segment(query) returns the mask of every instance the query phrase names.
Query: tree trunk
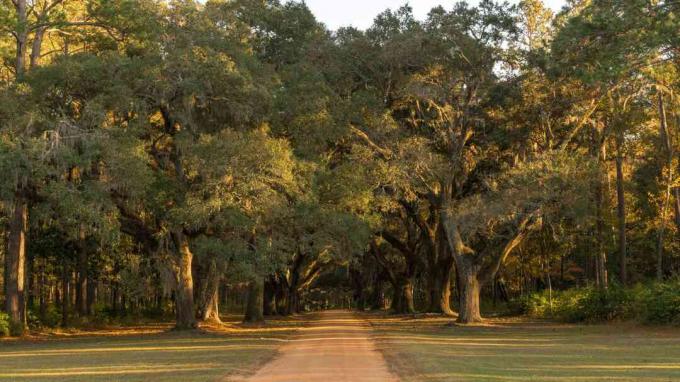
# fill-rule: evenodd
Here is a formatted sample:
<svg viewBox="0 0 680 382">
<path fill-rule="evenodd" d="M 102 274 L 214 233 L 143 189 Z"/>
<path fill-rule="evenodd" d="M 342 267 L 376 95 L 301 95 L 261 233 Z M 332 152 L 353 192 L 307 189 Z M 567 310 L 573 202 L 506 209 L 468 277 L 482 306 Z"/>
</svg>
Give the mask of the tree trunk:
<svg viewBox="0 0 680 382">
<path fill-rule="evenodd" d="M 46 269 L 46 263 L 47 261 L 44 257 L 41 262 L 40 273 L 38 282 L 39 294 L 39 316 L 42 322 L 46 319 L 47 306 L 47 302 L 46 289 L 48 286 L 47 282 Z"/>
<path fill-rule="evenodd" d="M 598 162 L 598 170 L 595 188 L 596 198 L 596 216 L 597 252 L 595 261 L 596 277 L 596 284 L 598 288 L 604 289 L 608 289 L 608 274 L 606 257 L 605 238 L 605 213 L 606 205 L 604 184 L 606 153 L 606 147 L 603 140 L 598 136 L 593 139 L 597 142 L 595 149 Z"/>
<path fill-rule="evenodd" d="M 617 207 L 618 229 L 618 238 L 619 260 L 620 264 L 619 271 L 619 277 L 623 286 L 627 284 L 627 268 L 626 219 L 624 184 L 623 163 L 622 142 L 619 142 L 617 146 L 616 171 Z"/>
<path fill-rule="evenodd" d="M 264 314 L 263 310 L 264 306 L 264 280 L 260 277 L 258 277 L 251 282 L 249 286 L 247 303 L 244 322 L 249 323 L 259 323 L 264 322 Z"/>
<path fill-rule="evenodd" d="M 64 258 L 62 269 L 62 283 L 61 314 L 62 312 L 61 325 L 63 327 L 67 327 L 69 323 L 68 320 L 69 316 L 70 294 L 70 272 L 65 260 Z"/>
<path fill-rule="evenodd" d="M 179 252 L 176 299 L 176 329 L 181 330 L 192 329 L 197 327 L 194 309 L 193 280 L 192 271 L 192 266 L 193 254 L 190 249 L 188 241 L 182 232 L 174 234 L 176 246 Z"/>
<path fill-rule="evenodd" d="M 276 292 L 275 303 L 276 307 L 276 311 L 278 314 L 287 315 L 289 314 L 287 310 L 288 308 L 288 300 L 289 296 L 288 293 L 288 289 L 283 285 L 279 285 Z"/>
<path fill-rule="evenodd" d="M 15 34 L 16 43 L 15 68 L 15 75 L 18 83 L 19 82 L 23 81 L 25 69 L 25 59 L 28 41 L 28 33 L 29 27 L 27 19 L 27 0 L 16 0 L 15 4 L 17 23 Z"/>
<path fill-rule="evenodd" d="M 201 313 L 201 319 L 204 321 L 210 321 L 220 323 L 221 321 L 219 314 L 219 289 L 220 279 L 219 274 L 210 275 L 210 279 L 207 282 L 202 300 Z"/>
<path fill-rule="evenodd" d="M 661 89 L 657 89 L 658 95 L 658 107 L 659 119 L 660 137 L 664 146 L 668 168 L 667 170 L 666 187 L 662 209 L 661 224 L 658 236 L 657 249 L 657 280 L 662 281 L 664 277 L 663 264 L 663 249 L 665 228 L 668 208 L 670 203 L 671 194 L 673 190 L 672 185 L 674 176 L 672 167 L 673 157 L 673 148 L 671 142 L 670 133 L 668 127 L 667 118 L 663 94 Z M 676 192 L 676 200 L 680 199 Z"/>
<path fill-rule="evenodd" d="M 201 286 L 200 301 L 200 308 L 201 320 L 206 321 L 221 322 L 219 315 L 219 291 L 221 275 L 221 271 L 218 267 L 217 263 L 215 259 L 211 259 L 210 265 L 204 280 Z"/>
<path fill-rule="evenodd" d="M 5 281 L 5 286 L 6 294 L 5 298 L 6 310 L 9 316 L 11 335 L 22 335 L 26 326 L 25 278 L 26 264 L 26 239 L 28 219 L 28 207 L 27 202 L 21 199 L 17 199 L 14 206 L 14 210 L 10 220 L 7 247 L 7 251 L 5 255 L 5 267 L 7 277 Z"/>
<path fill-rule="evenodd" d="M 430 307 L 429 311 L 435 313 L 440 313 L 449 316 L 454 316 L 455 314 L 451 308 L 450 304 L 451 292 L 451 276 L 454 269 L 455 262 L 446 237 L 446 232 L 441 225 L 437 241 L 438 251 L 438 260 L 435 266 L 430 272 L 431 281 L 434 285 L 431 286 Z"/>
<path fill-rule="evenodd" d="M 203 321 L 209 321 L 218 323 L 222 323 L 219 314 L 219 288 L 213 288 L 209 298 L 202 310 L 202 317 L 201 317 Z"/>
<path fill-rule="evenodd" d="M 478 279 L 477 273 L 471 266 L 463 265 L 459 265 L 455 268 L 459 271 L 459 279 L 462 285 L 459 285 L 460 295 L 460 304 L 458 322 L 467 324 L 470 323 L 477 323 L 483 321 L 481 316 L 480 307 L 480 297 L 481 285 Z"/>
<path fill-rule="evenodd" d="M 87 292 L 86 311 L 87 315 L 94 315 L 94 306 L 97 300 L 97 280 L 89 278 L 87 282 Z"/>
<path fill-rule="evenodd" d="M 414 294 L 414 282 L 412 278 L 405 278 L 394 285 L 394 296 L 391 309 L 398 314 L 411 314 L 415 313 Z"/>
<path fill-rule="evenodd" d="M 288 295 L 288 299 L 287 314 L 289 315 L 299 313 L 301 309 L 300 308 L 300 295 L 296 288 L 291 288 L 289 291 Z"/>
<path fill-rule="evenodd" d="M 440 288 L 441 292 L 439 295 L 439 305 L 441 313 L 448 316 L 454 316 L 455 314 L 451 308 L 450 304 L 451 294 L 451 277 L 454 267 L 454 258 L 449 258 L 443 263 L 442 270 L 443 273 L 441 279 L 441 283 Z"/>
<path fill-rule="evenodd" d="M 77 274 L 76 291 L 76 307 L 78 314 L 82 317 L 87 316 L 87 292 L 88 268 L 87 249 L 84 242 L 85 238 L 84 234 L 81 232 L 80 238 L 77 267 L 78 269 Z"/>
<path fill-rule="evenodd" d="M 370 298 L 370 310 L 380 310 L 384 309 L 385 304 L 383 292 L 383 283 L 384 281 L 382 277 L 378 275 L 373 285 L 372 292 Z"/>
<path fill-rule="evenodd" d="M 273 277 L 269 277 L 267 281 L 264 286 L 264 303 L 263 312 L 265 316 L 273 316 L 277 314 L 277 304 L 276 300 L 277 288 L 277 284 Z"/>
</svg>

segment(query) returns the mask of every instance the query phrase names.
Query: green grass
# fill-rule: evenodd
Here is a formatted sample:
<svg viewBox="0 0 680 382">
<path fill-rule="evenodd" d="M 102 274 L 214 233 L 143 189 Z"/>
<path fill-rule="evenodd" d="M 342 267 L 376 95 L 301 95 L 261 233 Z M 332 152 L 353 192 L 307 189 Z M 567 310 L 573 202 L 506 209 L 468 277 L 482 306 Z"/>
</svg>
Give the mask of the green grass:
<svg viewBox="0 0 680 382">
<path fill-rule="evenodd" d="M 559 382 L 590 381 L 680 381 L 680 329 L 668 328 L 643 328 L 630 325 L 582 326 L 495 320 L 486 326 L 466 327 L 447 325 L 448 319 L 414 319 L 404 318 L 380 319 L 373 317 L 371 321 L 377 331 L 376 338 L 390 365 L 403 381 L 555 381 Z"/>
<path fill-rule="evenodd" d="M 211 328 L 207 331 L 174 332 L 157 329 L 120 330 L 116 331 L 72 334 L 71 339 L 64 334 L 35 338 L 0 341 L 0 381 L 151 381 L 222 381 L 228 375 L 246 375 L 255 371 L 258 367 L 276 354 L 282 338 L 287 337 L 298 324 L 275 322 L 264 328 L 250 328 L 231 325 L 220 328 Z"/>
</svg>

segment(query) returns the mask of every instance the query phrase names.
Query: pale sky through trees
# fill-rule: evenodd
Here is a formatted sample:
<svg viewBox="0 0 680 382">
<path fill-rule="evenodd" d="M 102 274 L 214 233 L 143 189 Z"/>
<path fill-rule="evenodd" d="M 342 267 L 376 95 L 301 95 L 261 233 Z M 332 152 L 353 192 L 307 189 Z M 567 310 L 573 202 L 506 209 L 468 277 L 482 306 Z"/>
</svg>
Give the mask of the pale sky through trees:
<svg viewBox="0 0 680 382">
<path fill-rule="evenodd" d="M 388 8 L 395 9 L 406 3 L 406 0 L 305 0 L 306 3 L 321 22 L 325 23 L 330 29 L 336 29 L 343 26 L 352 26 L 364 29 L 370 26 L 376 15 Z M 442 5 L 448 9 L 456 1 L 452 0 L 412 0 L 408 3 L 413 7 L 415 15 L 420 19 L 425 18 L 428 12 L 435 6 Z M 565 3 L 565 0 L 545 0 L 543 1 L 555 11 L 559 11 Z M 477 2 L 474 0 L 469 0 L 470 5 Z M 509 0 L 512 2 L 518 2 L 515 0 Z"/>
</svg>

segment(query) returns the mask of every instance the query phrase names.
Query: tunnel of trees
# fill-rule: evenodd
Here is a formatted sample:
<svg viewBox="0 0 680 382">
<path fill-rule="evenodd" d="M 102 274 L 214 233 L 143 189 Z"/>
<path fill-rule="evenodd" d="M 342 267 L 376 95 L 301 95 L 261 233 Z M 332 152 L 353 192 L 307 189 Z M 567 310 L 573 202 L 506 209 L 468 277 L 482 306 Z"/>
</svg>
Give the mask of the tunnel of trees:
<svg viewBox="0 0 680 382">
<path fill-rule="evenodd" d="M 200 320 L 219 320 L 221 307 L 239 306 L 247 322 L 317 308 L 390 309 L 397 313 L 427 312 L 455 316 L 461 323 L 481 322 L 480 302 L 505 300 L 544 288 L 598 287 L 671 277 L 679 271 L 680 188 L 678 184 L 680 31 L 678 2 L 658 0 L 573 0 L 556 16 L 538 0 L 523 0 L 518 6 L 483 0 L 476 6 L 460 3 L 433 9 L 425 20 L 416 20 L 408 6 L 380 14 L 366 31 L 346 27 L 332 32 L 316 20 L 304 3 L 273 0 L 176 0 L 3 0 L 0 10 L 0 237 L 4 271 L 2 300 L 15 335 L 30 325 L 68 325 L 103 316 L 174 316 L 179 329 L 194 328 Z"/>
</svg>

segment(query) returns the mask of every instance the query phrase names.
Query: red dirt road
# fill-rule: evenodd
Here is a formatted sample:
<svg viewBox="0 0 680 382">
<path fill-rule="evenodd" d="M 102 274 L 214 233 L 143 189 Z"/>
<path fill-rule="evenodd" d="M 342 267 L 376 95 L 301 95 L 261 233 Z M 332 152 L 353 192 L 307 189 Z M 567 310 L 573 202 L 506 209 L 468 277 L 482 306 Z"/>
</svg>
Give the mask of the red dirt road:
<svg viewBox="0 0 680 382">
<path fill-rule="evenodd" d="M 318 319 L 310 326 L 301 330 L 301 333 L 280 349 L 280 356 L 266 365 L 251 377 L 244 380 L 248 382 L 310 382 L 314 381 L 329 382 L 397 382 L 398 378 L 391 374 L 381 353 L 377 351 L 371 335 L 371 329 L 368 323 L 350 312 L 342 311 L 321 312 Z"/>
</svg>

